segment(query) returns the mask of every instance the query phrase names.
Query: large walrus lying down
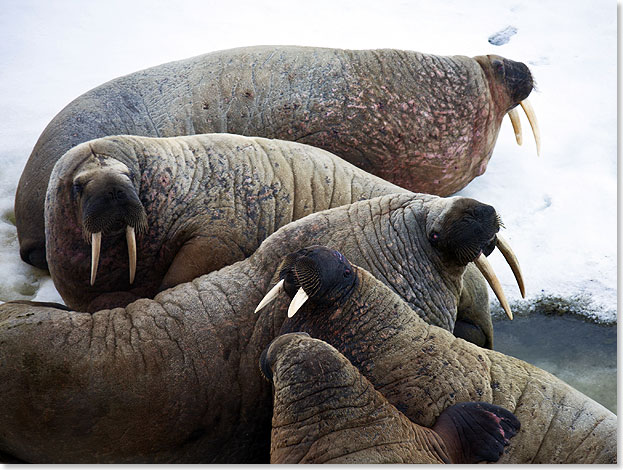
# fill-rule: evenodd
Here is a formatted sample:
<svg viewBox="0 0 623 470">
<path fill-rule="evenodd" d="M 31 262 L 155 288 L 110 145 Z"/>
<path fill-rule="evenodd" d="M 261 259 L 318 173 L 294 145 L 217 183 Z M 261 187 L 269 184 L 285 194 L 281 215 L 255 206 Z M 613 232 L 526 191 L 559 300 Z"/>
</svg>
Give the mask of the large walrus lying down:
<svg viewBox="0 0 623 470">
<path fill-rule="evenodd" d="M 256 311 L 284 255 L 318 242 L 335 247 L 373 270 L 406 299 L 415 311 L 429 321 L 452 330 L 466 263 L 496 246 L 497 217 L 491 207 L 467 198 L 442 198 L 426 195 L 390 195 L 367 200 L 310 215 L 285 226 L 266 239 L 249 258 L 160 293 L 153 300 L 141 299 L 122 308 L 85 313 L 21 303 L 7 303 L 0 306 L 0 451 L 29 462 L 233 462 L 268 461 L 271 411 L 270 387 L 261 377 L 257 362 L 263 349 L 276 337 L 286 315 L 270 313 L 279 303 Z M 467 230 L 464 238 L 452 238 L 452 227 L 462 222 L 486 229 L 484 239 L 478 230 Z M 469 259 L 457 257 L 456 250 L 468 243 Z"/>
<path fill-rule="evenodd" d="M 109 135 L 127 134 L 160 137 L 219 132 L 293 140 L 328 150 L 366 170 L 413 191 L 445 195 L 454 193 L 483 172 L 492 153 L 502 119 L 507 113 L 518 123 L 515 105 L 522 103 L 535 130 L 536 121 L 526 99 L 533 87 L 532 75 L 524 64 L 495 56 L 453 56 L 445 57 L 398 50 L 349 50 L 286 46 L 261 46 L 220 51 L 147 69 L 108 82 L 80 96 L 60 112 L 45 129 L 35 146 L 20 179 L 15 200 L 15 213 L 22 260 L 46 269 L 44 234 L 43 203 L 50 173 L 56 161 L 73 146 L 92 139 Z"/>
<path fill-rule="evenodd" d="M 81 144 L 68 151 L 57 163 L 51 177 L 46 200 L 46 242 L 50 273 L 57 289 L 70 309 L 92 311 L 125 305 L 141 297 L 152 297 L 160 291 L 246 258 L 256 250 L 264 239 L 286 224 L 315 212 L 386 194 L 407 193 L 404 189 L 370 174 L 321 149 L 293 142 L 225 134 L 202 134 L 169 138 L 126 136 L 105 137 Z"/>
<path fill-rule="evenodd" d="M 330 344 L 348 359 L 384 397 L 414 423 L 428 427 L 433 426 L 450 406 L 463 402 L 482 401 L 508 409 L 520 420 L 521 428 L 504 452 L 498 463 L 617 463 L 617 418 L 613 413 L 552 375 L 519 359 L 472 345 L 439 328 L 426 324 L 393 292 L 362 268 L 353 265 L 339 252 L 316 245 L 290 255 L 280 264 L 278 282 L 260 305 L 264 306 L 284 291 L 291 300 L 281 333 L 302 332 Z M 351 435 L 330 434 L 331 448 L 326 447 L 327 433 L 344 429 L 343 417 L 352 408 L 360 409 L 367 404 L 360 387 L 358 395 L 345 396 L 353 391 L 343 385 L 341 374 L 331 375 L 336 368 L 326 368 L 324 377 L 316 377 L 307 383 L 299 383 L 307 372 L 297 369 L 313 359 L 298 351 L 296 360 L 283 359 L 279 348 L 284 342 L 278 338 L 262 357 L 263 367 L 269 377 L 276 367 L 279 376 L 275 383 L 272 453 L 275 460 L 294 464 L 307 456 L 318 461 L 344 459 L 346 450 L 377 456 L 379 451 L 374 444 L 405 440 L 401 452 L 387 453 L 394 461 L 409 456 L 413 446 L 407 442 L 405 431 L 397 434 L 390 415 L 385 430 L 381 425 L 374 440 L 366 450 L 349 441 L 356 433 L 358 421 L 350 422 Z M 339 417 L 328 415 L 328 421 L 314 419 L 326 412 L 324 397 L 339 403 L 343 412 Z M 308 338 L 303 338 L 312 355 L 318 352 Z M 280 380 L 288 382 L 290 387 L 281 390 Z M 358 425 L 371 424 L 365 415 Z M 291 413 L 300 405 L 301 417 Z M 339 397 L 322 393 L 332 389 Z"/>
</svg>

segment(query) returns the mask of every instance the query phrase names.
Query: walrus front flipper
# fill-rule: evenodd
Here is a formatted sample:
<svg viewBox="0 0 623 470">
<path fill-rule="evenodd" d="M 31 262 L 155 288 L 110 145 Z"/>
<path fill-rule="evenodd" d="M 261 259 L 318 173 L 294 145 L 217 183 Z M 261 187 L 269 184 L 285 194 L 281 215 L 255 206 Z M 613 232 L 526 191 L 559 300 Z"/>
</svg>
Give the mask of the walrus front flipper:
<svg viewBox="0 0 623 470">
<path fill-rule="evenodd" d="M 432 429 L 439 434 L 452 455 L 452 463 L 476 463 L 484 461 L 495 462 L 500 458 L 511 437 L 517 433 L 521 424 L 514 414 L 504 408 L 484 402 L 467 402 L 457 404 L 448 408 L 440 415 Z"/>
</svg>

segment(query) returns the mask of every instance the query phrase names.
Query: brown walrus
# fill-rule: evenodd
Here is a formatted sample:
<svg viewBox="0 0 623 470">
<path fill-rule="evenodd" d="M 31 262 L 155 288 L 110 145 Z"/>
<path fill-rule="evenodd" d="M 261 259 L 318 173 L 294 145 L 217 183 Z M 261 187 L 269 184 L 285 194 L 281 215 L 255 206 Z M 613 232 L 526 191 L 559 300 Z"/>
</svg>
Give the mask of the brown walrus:
<svg viewBox="0 0 623 470">
<path fill-rule="evenodd" d="M 68 151 L 58 162 L 52 174 L 46 202 L 46 242 L 51 277 L 67 305 L 73 309 L 89 311 L 124 306 L 140 297 L 153 297 L 157 292 L 215 270 L 250 256 L 267 237 L 287 223 L 315 212 L 382 195 L 409 192 L 368 173 L 323 150 L 299 143 L 226 134 L 203 134 L 170 138 L 152 138 L 132 136 L 105 137 L 81 144 Z"/>
<path fill-rule="evenodd" d="M 46 268 L 43 203 L 50 174 L 55 163 L 67 150 L 80 143 L 108 135 L 128 134 L 160 137 L 217 132 L 293 140 L 325 149 L 372 173 L 410 190 L 445 196 L 455 192 L 484 171 L 491 156 L 503 117 L 508 113 L 514 117 L 516 104 L 528 105 L 525 99 L 534 87 L 531 74 L 524 64 L 495 56 L 438 56 L 400 50 L 349 50 L 286 46 L 261 46 L 220 51 L 147 69 L 108 82 L 78 97 L 65 108 L 49 123 L 36 144 L 21 176 L 15 199 L 15 216 L 22 260 L 41 268 Z M 536 125 L 533 114 L 529 111 L 531 122 Z"/>
<path fill-rule="evenodd" d="M 263 374 L 274 384 L 274 394 L 271 445 L 271 463 L 323 463 L 338 464 L 351 463 L 368 464 L 391 463 L 463 463 L 496 462 L 521 425 L 514 415 L 504 408 L 482 402 L 459 403 L 445 409 L 431 428 L 415 424 L 388 402 L 348 360 L 330 345 L 301 333 L 289 333 L 276 338 L 263 354 L 260 361 Z"/>
</svg>

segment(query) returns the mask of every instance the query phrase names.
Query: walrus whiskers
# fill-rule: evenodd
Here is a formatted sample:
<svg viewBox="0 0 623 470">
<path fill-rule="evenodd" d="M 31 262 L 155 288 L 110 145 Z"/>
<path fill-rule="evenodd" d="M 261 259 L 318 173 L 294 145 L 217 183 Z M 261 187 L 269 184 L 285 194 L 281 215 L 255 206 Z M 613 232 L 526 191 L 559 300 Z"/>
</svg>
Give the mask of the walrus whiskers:
<svg viewBox="0 0 623 470">
<path fill-rule="evenodd" d="M 101 245 L 101 238 L 102 232 L 98 232 L 91 235 L 92 252 L 92 256 L 90 285 L 93 286 L 95 281 L 99 262 L 100 251 Z"/>
<path fill-rule="evenodd" d="M 513 320 L 513 315 L 501 285 L 491 265 L 485 256 L 482 253 L 474 262 L 476 266 L 483 275 L 495 294 L 510 320 Z"/>
</svg>

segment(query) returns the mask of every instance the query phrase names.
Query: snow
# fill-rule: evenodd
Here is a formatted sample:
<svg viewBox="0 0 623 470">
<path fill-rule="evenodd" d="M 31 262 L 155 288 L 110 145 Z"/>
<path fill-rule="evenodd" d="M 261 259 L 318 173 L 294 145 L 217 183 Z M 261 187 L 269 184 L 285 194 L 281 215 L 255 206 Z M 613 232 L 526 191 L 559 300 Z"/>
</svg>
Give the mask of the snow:
<svg viewBox="0 0 623 470">
<path fill-rule="evenodd" d="M 398 48 L 445 55 L 469 55 L 496 54 L 528 64 L 538 84 L 530 99 L 538 116 L 542 138 L 541 157 L 537 157 L 528 122 L 523 117 L 524 145 L 517 147 L 509 120 L 505 120 L 488 170 L 459 193 L 494 205 L 505 223 L 504 235 L 519 257 L 526 281 L 527 300 L 521 300 L 510 270 L 498 253 L 489 257 L 514 308 L 524 308 L 543 298 L 564 299 L 584 315 L 604 321 L 616 321 L 617 297 L 617 48 L 617 4 L 611 1 L 479 1 L 317 0 L 313 2 L 271 1 L 151 1 L 109 0 L 105 2 L 3 0 L 0 27 L 0 301 L 20 299 L 61 302 L 48 275 L 20 261 L 12 211 L 15 190 L 22 169 L 40 133 L 57 112 L 78 95 L 110 79 L 154 65 L 215 50 L 257 44 L 290 44 L 361 49 L 370 48 Z"/>
</svg>

